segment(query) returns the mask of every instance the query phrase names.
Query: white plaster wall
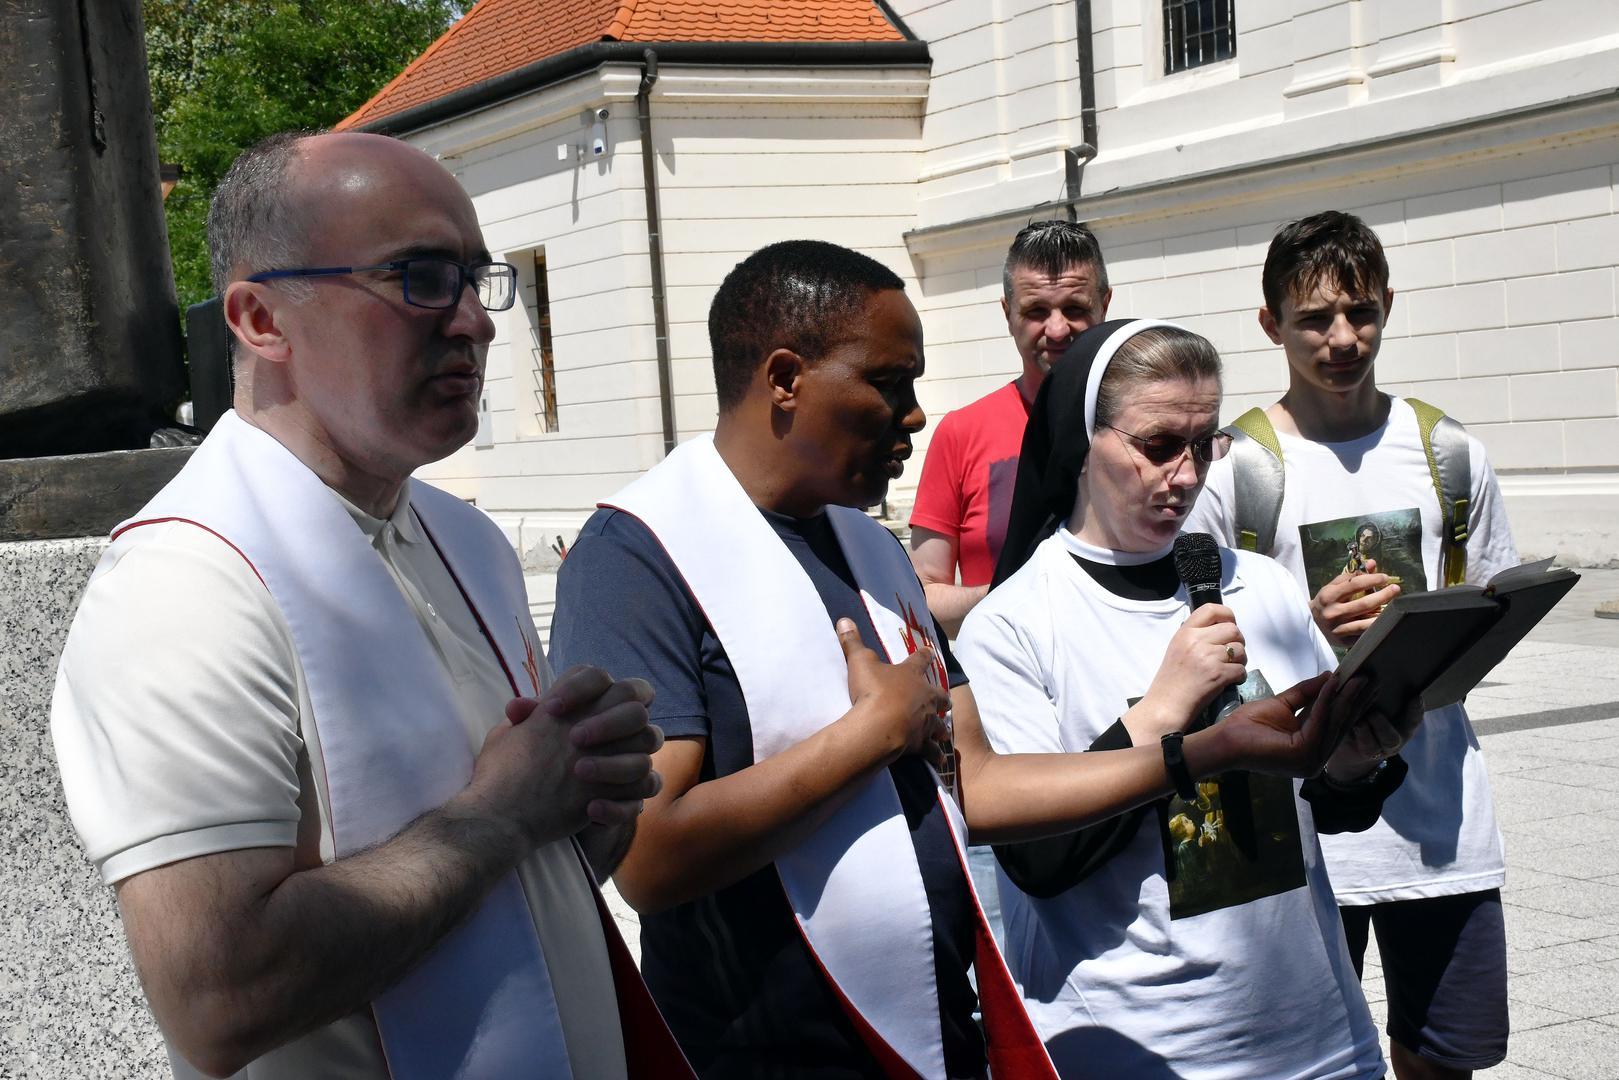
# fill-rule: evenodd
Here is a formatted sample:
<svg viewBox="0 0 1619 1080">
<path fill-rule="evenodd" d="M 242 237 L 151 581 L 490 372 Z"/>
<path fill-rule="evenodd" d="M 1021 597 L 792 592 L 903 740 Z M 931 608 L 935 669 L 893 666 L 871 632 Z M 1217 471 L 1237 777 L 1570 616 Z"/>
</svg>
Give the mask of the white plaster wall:
<svg viewBox="0 0 1619 1080">
<path fill-rule="evenodd" d="M 914 220 L 914 193 L 921 102 L 891 103 L 740 102 L 687 100 L 659 103 L 656 136 L 660 144 L 660 193 L 665 232 L 671 349 L 678 438 L 713 429 L 717 413 L 706 317 L 715 291 L 734 265 L 763 245 L 786 239 L 820 239 L 855 248 L 888 265 L 907 280 L 914 274 L 901 237 Z"/>
<path fill-rule="evenodd" d="M 916 198 L 919 225 L 935 225 L 1060 198 L 1064 191 L 1064 150 L 1082 142 L 1075 17 L 1072 0 L 899 0 L 890 4 L 917 36 L 928 43 L 934 63 L 924 129 Z"/>
<path fill-rule="evenodd" d="M 547 543 L 557 534 L 570 539 L 597 503 L 662 458 L 663 446 L 640 137 L 634 99 L 638 69 L 611 67 L 513 103 L 411 137 L 451 168 L 472 195 L 489 248 L 498 259 L 544 247 L 550 290 L 559 431 L 539 432 L 522 415 L 535 409 L 532 349 L 521 308 L 498 315 L 485 378 L 492 446 L 469 445 L 419 475 L 477 503 L 500 523 L 534 566 L 552 562 Z M 914 223 L 914 186 L 926 72 L 859 74 L 806 71 L 704 71 L 664 67 L 652 99 L 663 239 L 677 439 L 712 429 L 716 415 L 705 319 L 714 291 L 734 264 L 764 244 L 788 238 L 824 239 L 860 249 L 913 277 L 901 234 Z M 606 106 L 610 152 L 599 160 L 557 151 L 589 141 L 584 111 Z"/>
</svg>

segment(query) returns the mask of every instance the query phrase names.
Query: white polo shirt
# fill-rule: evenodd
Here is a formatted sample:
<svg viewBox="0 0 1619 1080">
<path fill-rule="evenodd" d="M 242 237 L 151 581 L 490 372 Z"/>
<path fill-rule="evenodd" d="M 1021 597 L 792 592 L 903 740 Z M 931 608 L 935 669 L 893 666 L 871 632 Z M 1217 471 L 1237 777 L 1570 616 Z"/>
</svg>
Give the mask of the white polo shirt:
<svg viewBox="0 0 1619 1080">
<path fill-rule="evenodd" d="M 300 866 L 332 861 L 333 844 L 319 738 L 304 677 L 285 619 L 250 565 L 224 541 L 202 528 L 179 522 L 143 526 L 122 558 L 98 569 L 81 600 L 62 658 L 53 701 L 52 731 L 71 816 L 88 854 L 109 885 L 177 860 L 252 847 L 296 847 Z M 576 1080 L 621 1080 L 625 1067 L 615 990 L 591 886 L 569 841 L 540 847 L 518 867 L 543 950 Z M 462 727 L 475 754 L 502 716 L 511 686 L 455 583 L 413 516 L 406 492 L 388 520 L 371 517 L 335 493 L 387 567 L 451 679 Z M 369 1008 L 265 1054 L 237 1075 L 248 1080 L 389 1077 Z M 176 1077 L 201 1076 L 170 1050 Z M 354 648 L 387 648 L 380 642 L 356 642 Z"/>
</svg>

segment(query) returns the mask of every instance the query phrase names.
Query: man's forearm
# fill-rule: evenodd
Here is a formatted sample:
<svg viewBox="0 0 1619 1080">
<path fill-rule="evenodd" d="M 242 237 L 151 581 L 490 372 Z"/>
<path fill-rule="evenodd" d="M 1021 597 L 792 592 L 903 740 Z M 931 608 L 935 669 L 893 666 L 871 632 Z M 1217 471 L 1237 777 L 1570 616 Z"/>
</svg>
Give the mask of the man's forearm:
<svg viewBox="0 0 1619 1080">
<path fill-rule="evenodd" d="M 530 849 L 519 830 L 452 799 L 379 847 L 327 865 L 278 877 L 275 865 L 262 859 L 252 864 L 261 884 L 235 876 L 237 865 L 209 867 L 210 860 L 245 856 L 247 851 L 190 861 L 131 879 L 120 894 L 142 978 L 161 1024 L 179 1050 L 205 1071 L 228 1074 L 273 1048 L 364 1007 L 402 977 L 475 908 L 495 882 Z M 177 895 L 196 896 L 198 888 L 218 893 L 245 887 L 259 895 L 221 897 L 234 918 L 174 918 L 187 910 L 128 894 L 134 889 L 178 889 Z M 187 874 L 189 881 L 163 878 L 170 869 Z M 202 880 L 213 868 L 217 881 Z"/>
<path fill-rule="evenodd" d="M 959 633 L 962 622 L 970 610 L 988 594 L 989 585 L 967 586 L 935 582 L 924 585 L 929 610 L 952 639 Z"/>
<path fill-rule="evenodd" d="M 643 914 L 666 909 L 738 882 L 798 845 L 854 793 L 858 784 L 898 757 L 899 748 L 882 746 L 865 731 L 851 713 L 788 749 L 728 776 L 697 783 L 662 806 L 649 805 L 639 824 L 637 843 L 614 877 L 622 896 Z"/>
</svg>

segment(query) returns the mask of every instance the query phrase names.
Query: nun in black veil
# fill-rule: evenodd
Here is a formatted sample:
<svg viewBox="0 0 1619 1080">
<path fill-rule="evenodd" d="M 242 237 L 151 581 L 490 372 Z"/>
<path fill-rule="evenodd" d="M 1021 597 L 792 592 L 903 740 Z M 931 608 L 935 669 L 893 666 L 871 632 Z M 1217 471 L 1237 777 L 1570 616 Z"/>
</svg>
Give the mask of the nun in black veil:
<svg viewBox="0 0 1619 1080">
<path fill-rule="evenodd" d="M 1174 323 L 1120 320 L 1082 333 L 1042 386 L 1025 435 L 1008 531 L 992 591 L 967 618 L 955 651 L 971 680 L 984 733 L 997 753 L 1087 752 L 1160 744 L 1175 793 L 1069 836 L 997 847 L 1008 962 L 1058 1069 L 1066 1076 L 1376 1078 L 1384 1074 L 1378 1039 L 1347 951 L 1316 833 L 1368 828 L 1405 772 L 1395 753 L 1421 716 L 1415 710 L 1395 721 L 1359 714 L 1322 776 L 1304 782 L 1252 771 L 1202 775 L 1184 759 L 1183 739 L 1208 724 L 1210 703 L 1229 686 L 1247 702 L 1305 682 L 1334 667 L 1334 656 L 1314 625 L 1305 596 L 1282 567 L 1252 553 L 1218 550 L 1222 602 L 1191 610 L 1171 550 L 1211 463 L 1230 442 L 1219 429 L 1220 359 L 1209 341 Z M 1364 686 L 1323 689 L 1358 703 Z"/>
</svg>

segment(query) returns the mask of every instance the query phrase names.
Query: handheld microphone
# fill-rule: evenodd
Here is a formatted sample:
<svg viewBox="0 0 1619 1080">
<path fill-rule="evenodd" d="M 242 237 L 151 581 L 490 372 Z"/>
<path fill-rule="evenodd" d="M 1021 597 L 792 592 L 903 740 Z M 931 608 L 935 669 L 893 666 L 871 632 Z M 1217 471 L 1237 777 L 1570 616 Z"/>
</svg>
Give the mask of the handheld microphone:
<svg viewBox="0 0 1619 1080">
<path fill-rule="evenodd" d="M 1213 537 L 1205 533 L 1181 533 L 1173 544 L 1173 561 L 1178 576 L 1187 589 L 1191 606 L 1194 611 L 1205 604 L 1221 602 L 1220 587 L 1221 561 L 1218 547 Z M 1238 687 L 1234 685 L 1221 690 L 1194 728 L 1202 728 L 1219 721 L 1241 703 Z"/>
</svg>

